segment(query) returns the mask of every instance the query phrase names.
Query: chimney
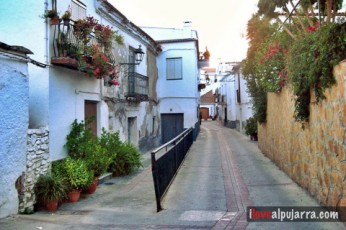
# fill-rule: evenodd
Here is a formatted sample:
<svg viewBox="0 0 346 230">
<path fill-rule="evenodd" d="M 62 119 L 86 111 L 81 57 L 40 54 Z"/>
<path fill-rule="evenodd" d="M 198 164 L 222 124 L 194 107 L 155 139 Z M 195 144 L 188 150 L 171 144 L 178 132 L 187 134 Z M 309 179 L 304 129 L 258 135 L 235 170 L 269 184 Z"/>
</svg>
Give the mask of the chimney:
<svg viewBox="0 0 346 230">
<path fill-rule="evenodd" d="M 191 28 L 192 26 L 192 22 L 190 21 L 184 21 L 183 23 L 183 27 L 186 28 Z"/>
<path fill-rule="evenodd" d="M 185 38 L 193 38 L 197 36 L 196 34 L 195 36 L 196 32 L 197 31 L 192 30 L 192 22 L 190 21 L 184 21 L 183 23 L 182 36 Z"/>
</svg>

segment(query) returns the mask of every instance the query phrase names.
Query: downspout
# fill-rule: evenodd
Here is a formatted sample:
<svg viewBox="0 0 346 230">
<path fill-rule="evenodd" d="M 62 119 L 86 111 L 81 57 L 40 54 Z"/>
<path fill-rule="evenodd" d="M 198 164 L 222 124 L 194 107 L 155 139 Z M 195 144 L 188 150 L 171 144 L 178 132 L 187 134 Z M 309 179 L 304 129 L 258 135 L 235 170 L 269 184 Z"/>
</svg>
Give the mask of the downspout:
<svg viewBox="0 0 346 230">
<path fill-rule="evenodd" d="M 48 20 L 46 17 L 45 22 L 45 39 L 44 37 L 45 43 L 45 63 L 48 64 L 49 64 L 49 56 L 48 58 L 49 52 L 49 33 Z M 48 9 L 48 0 L 45 0 L 45 4 L 44 2 L 45 7 L 45 11 L 49 10 Z"/>
</svg>

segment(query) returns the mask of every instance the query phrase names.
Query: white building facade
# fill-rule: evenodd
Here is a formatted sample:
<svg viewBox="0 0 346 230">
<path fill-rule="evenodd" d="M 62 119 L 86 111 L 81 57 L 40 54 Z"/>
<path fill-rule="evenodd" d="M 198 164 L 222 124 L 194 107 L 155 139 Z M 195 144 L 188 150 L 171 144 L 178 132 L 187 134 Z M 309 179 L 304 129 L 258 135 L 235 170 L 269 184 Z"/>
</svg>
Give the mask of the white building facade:
<svg viewBox="0 0 346 230">
<path fill-rule="evenodd" d="M 26 46 L 36 54 L 32 58 L 48 66 L 44 69 L 33 65 L 29 65 L 30 85 L 30 128 L 48 127 L 50 134 L 50 148 L 51 160 L 56 160 L 64 157 L 66 153 L 64 146 L 67 134 L 74 119 L 80 121 L 85 120 L 85 106 L 95 107 L 96 112 L 96 133 L 100 135 L 102 127 L 107 130 L 118 131 L 122 140 L 129 141 L 138 146 L 145 148 L 146 140 L 153 140 L 159 132 L 159 118 L 155 122 L 153 117 L 157 116 L 155 100 L 155 92 L 157 75 L 156 71 L 156 57 L 159 52 L 155 42 L 144 32 L 131 22 L 111 5 L 104 1 L 92 0 L 83 0 L 53 1 L 44 0 L 40 1 L 15 3 L 11 2 L 1 3 L 1 17 L 6 17 L 6 23 L 1 23 L 0 27 L 4 37 L 4 42 L 14 43 Z M 56 46 L 57 33 L 67 31 L 67 27 L 50 25 L 50 20 L 41 17 L 46 11 L 53 8 L 55 3 L 57 12 L 61 14 L 72 7 L 72 18 L 76 19 L 91 16 L 98 20 L 99 24 L 111 26 L 114 31 L 118 31 L 124 38 L 124 45 L 115 46 L 113 52 L 115 59 L 115 64 L 128 63 L 131 51 L 141 46 L 145 54 L 144 60 L 133 68 L 136 75 L 142 77 L 145 87 L 145 98 L 128 98 L 136 95 L 129 95 L 128 85 L 129 65 L 119 65 L 120 86 L 107 86 L 103 79 L 87 78 L 84 73 L 61 65 L 52 64 L 52 57 L 57 57 Z M 26 18 L 21 17 L 20 11 L 25 11 Z M 78 8 L 78 15 L 73 14 Z M 128 127 L 130 123 L 133 127 Z"/>
<path fill-rule="evenodd" d="M 241 70 L 241 63 L 235 62 L 225 62 L 220 64 L 218 68 L 219 87 L 217 90 L 217 101 L 218 105 L 219 121 L 224 125 L 228 127 L 236 129 L 242 133 L 245 133 L 245 129 L 246 120 L 253 115 L 252 111 L 252 107 L 251 98 L 247 92 L 247 88 L 246 81 L 243 76 Z"/>
<path fill-rule="evenodd" d="M 68 0 L 64 1 L 48 0 L 38 1 L 4 1 L 0 3 L 0 28 L 2 42 L 24 46 L 31 50 L 35 54 L 30 57 L 37 61 L 37 65 L 29 64 L 28 69 L 28 110 L 23 119 L 28 118 L 29 129 L 45 130 L 48 136 L 44 134 L 42 138 L 48 143 L 42 147 L 48 151 L 48 157 L 44 156 L 40 161 L 45 162 L 37 166 L 45 168 L 33 171 L 43 172 L 50 162 L 64 158 L 67 154 L 65 146 L 66 136 L 70 131 L 71 125 L 74 120 L 82 121 L 91 116 L 95 117 L 93 128 L 95 134 L 100 136 L 102 128 L 119 133 L 120 138 L 124 141 L 128 141 L 137 146 L 143 152 L 158 146 L 160 142 L 160 117 L 156 87 L 158 77 L 157 62 L 157 57 L 161 51 L 159 45 L 146 33 L 127 19 L 123 14 L 106 1 L 98 0 Z M 80 68 L 80 61 L 76 61 L 75 57 L 69 54 L 70 48 L 66 53 L 61 51 L 62 44 L 71 46 L 80 44 L 74 33 L 73 21 L 65 26 L 61 20 L 58 25 L 52 25 L 50 19 L 43 18 L 44 13 L 55 8 L 61 15 L 67 10 L 72 10 L 72 20 L 82 19 L 91 16 L 104 26 L 109 26 L 123 37 L 124 45 L 113 43 L 111 54 L 113 64 L 117 66 L 119 86 L 115 84 L 109 84 L 107 79 L 99 79 L 87 76 Z M 139 45 L 144 52 L 144 58 L 139 64 L 135 64 L 134 55 Z M 24 181 L 28 174 L 25 167 L 17 167 L 19 174 L 23 174 Z M 27 200 L 22 209 L 32 208 L 32 200 Z M 27 180 L 36 181 L 39 175 L 33 175 Z M 18 199 L 18 194 L 13 193 L 11 199 Z M 2 173 L 1 179 L 5 180 L 6 173 Z M 19 145 L 26 151 L 30 147 Z M 4 158 L 10 165 L 11 159 Z M 25 106 L 16 108 L 25 110 Z M 22 160 L 25 161 L 26 157 L 24 153 Z M 64 37 L 66 43 L 61 43 Z M 27 138 L 20 138 L 25 142 Z M 32 185 L 28 186 L 32 189 Z"/>
<path fill-rule="evenodd" d="M 0 218 L 6 217 L 7 215 L 17 213 L 19 205 L 17 188 L 18 186 L 18 179 L 26 168 L 26 150 L 28 130 L 29 114 L 29 95 L 28 66 L 26 58 L 27 51 L 24 48 L 12 47 L 0 42 L 0 116 L 1 120 L 0 125 L 0 141 L 1 145 L 0 150 L 0 183 L 1 189 L 0 204 Z"/>
<path fill-rule="evenodd" d="M 145 27 L 142 29 L 152 36 L 161 46 L 162 51 L 158 57 L 157 62 L 159 77 L 157 87 L 157 91 L 161 121 L 162 133 L 161 133 L 163 144 L 187 128 L 198 126 L 197 130 L 199 130 L 199 110 L 200 98 L 198 90 L 198 80 L 199 76 L 198 61 L 199 56 L 198 43 L 198 36 L 196 31 L 191 29 L 191 25 L 188 21 L 183 28 L 167 28 Z"/>
</svg>

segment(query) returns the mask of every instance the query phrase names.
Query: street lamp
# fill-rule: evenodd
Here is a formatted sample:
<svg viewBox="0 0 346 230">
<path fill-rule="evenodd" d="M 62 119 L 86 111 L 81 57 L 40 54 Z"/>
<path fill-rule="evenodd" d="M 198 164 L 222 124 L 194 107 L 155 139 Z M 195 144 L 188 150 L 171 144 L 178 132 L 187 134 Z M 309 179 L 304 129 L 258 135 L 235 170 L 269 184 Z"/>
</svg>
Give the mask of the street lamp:
<svg viewBox="0 0 346 230">
<path fill-rule="evenodd" d="M 141 46 L 140 44 L 138 48 L 133 50 L 133 51 L 135 55 L 135 62 L 127 63 L 120 63 L 120 65 L 138 65 L 142 62 L 144 55 L 144 53 L 141 47 Z"/>
</svg>

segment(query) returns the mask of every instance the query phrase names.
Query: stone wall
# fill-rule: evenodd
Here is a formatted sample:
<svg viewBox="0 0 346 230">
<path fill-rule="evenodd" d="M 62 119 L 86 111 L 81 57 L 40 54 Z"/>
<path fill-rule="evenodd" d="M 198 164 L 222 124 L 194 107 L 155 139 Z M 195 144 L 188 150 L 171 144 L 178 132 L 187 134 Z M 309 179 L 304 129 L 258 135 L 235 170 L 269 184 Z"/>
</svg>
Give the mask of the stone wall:
<svg viewBox="0 0 346 230">
<path fill-rule="evenodd" d="M 20 179 L 20 186 L 17 186 L 19 195 L 19 213 L 29 213 L 33 212 L 34 208 L 34 204 L 36 203 L 36 199 L 34 191 L 34 187 L 37 180 L 39 176 L 48 173 L 49 167 L 50 166 L 49 159 L 49 132 L 47 128 L 40 129 L 28 129 L 27 147 L 26 166 L 26 171 L 22 175 Z"/>
<path fill-rule="evenodd" d="M 346 62 L 343 62 L 334 68 L 334 75 L 338 83 L 325 92 L 326 99 L 318 104 L 314 103 L 315 100 L 313 95 L 310 107 L 310 120 L 303 131 L 301 124 L 294 121 L 293 117 L 294 111 L 294 103 L 292 91 L 289 87 L 285 87 L 280 94 L 271 93 L 268 97 L 267 119 L 267 123 L 259 126 L 258 134 L 259 138 L 259 148 L 293 179 L 299 184 L 310 192 L 321 204 L 335 207 L 342 206 L 346 206 L 346 182 L 345 180 L 346 172 L 346 97 L 345 92 L 346 84 Z"/>
</svg>

